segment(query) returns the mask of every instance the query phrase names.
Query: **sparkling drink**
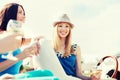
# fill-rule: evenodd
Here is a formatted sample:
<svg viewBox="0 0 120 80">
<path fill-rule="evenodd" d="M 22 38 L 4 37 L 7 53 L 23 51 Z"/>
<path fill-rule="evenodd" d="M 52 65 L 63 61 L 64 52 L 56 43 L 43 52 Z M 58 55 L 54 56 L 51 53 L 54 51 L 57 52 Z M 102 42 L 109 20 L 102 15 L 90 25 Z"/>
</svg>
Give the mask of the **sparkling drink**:
<svg viewBox="0 0 120 80">
<path fill-rule="evenodd" d="M 16 20 L 10 19 L 7 26 L 7 31 L 15 33 L 18 33 L 23 34 L 22 26 L 22 22 Z"/>
</svg>

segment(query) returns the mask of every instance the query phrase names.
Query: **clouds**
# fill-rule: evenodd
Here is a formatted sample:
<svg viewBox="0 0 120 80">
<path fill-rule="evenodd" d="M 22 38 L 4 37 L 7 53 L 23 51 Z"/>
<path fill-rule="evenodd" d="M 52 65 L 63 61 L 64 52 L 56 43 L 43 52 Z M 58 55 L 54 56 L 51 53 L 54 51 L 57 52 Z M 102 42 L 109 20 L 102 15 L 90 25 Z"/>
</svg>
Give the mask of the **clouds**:
<svg viewBox="0 0 120 80">
<path fill-rule="evenodd" d="M 119 24 L 120 18 L 120 2 L 116 0 L 116 1 L 111 0 L 109 1 L 107 0 L 105 1 L 102 0 L 100 1 L 79 5 L 81 9 L 82 7 L 83 9 L 83 10 L 76 7 L 75 8 L 73 12 L 76 14 L 75 16 L 77 20 L 76 19 L 76 24 L 78 25 L 80 29 L 77 29 L 75 32 L 78 30 L 80 30 L 79 32 L 80 36 L 78 42 L 80 41 L 82 48 L 82 52 L 86 54 L 88 53 L 93 54 L 91 53 L 95 54 L 106 55 L 114 54 L 120 51 L 119 49 L 120 47 L 120 41 L 119 43 L 120 38 L 119 33 L 120 35 L 119 29 L 120 31 L 119 25 L 120 27 L 120 22 Z M 76 39 L 78 39 L 77 36 Z M 78 13 L 75 13 L 76 12 Z"/>
</svg>

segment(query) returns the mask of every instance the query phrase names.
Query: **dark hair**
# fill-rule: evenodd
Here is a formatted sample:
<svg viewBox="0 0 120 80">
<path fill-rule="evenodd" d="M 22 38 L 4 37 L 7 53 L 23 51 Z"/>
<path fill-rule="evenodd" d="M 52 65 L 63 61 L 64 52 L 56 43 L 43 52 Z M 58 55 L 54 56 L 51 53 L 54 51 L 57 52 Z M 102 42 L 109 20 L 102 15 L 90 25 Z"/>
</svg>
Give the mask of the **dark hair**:
<svg viewBox="0 0 120 80">
<path fill-rule="evenodd" d="M 2 22 L 0 26 L 0 30 L 4 30 L 4 32 L 7 28 L 7 25 L 9 20 L 12 19 L 16 20 L 17 16 L 18 6 L 21 6 L 23 10 L 24 12 L 24 16 L 25 14 L 25 12 L 23 7 L 22 7 L 23 6 L 16 3 L 10 3 L 10 6 L 5 8 L 4 10 L 5 10 L 3 14 L 1 15 L 3 15 L 2 20 Z"/>
</svg>

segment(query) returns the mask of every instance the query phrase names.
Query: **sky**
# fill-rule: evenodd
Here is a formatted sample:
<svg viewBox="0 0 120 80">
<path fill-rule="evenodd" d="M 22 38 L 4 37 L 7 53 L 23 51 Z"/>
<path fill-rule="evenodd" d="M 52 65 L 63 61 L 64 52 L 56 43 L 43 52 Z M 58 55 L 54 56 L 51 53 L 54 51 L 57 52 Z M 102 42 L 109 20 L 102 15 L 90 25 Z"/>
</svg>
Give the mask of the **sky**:
<svg viewBox="0 0 120 80">
<path fill-rule="evenodd" d="M 120 9 L 120 0 L 35 0 L 37 1 L 31 0 L 0 0 L 0 7 L 1 9 L 3 5 L 10 2 L 16 2 L 22 4 L 25 9 L 26 15 L 26 23 L 24 24 L 26 33 L 31 35 L 32 36 L 36 35 L 34 36 L 40 35 L 44 36 L 48 39 L 52 39 L 53 26 L 52 26 L 55 20 L 64 13 L 68 14 L 69 18 L 70 16 L 71 21 L 75 26 L 72 31 L 73 33 L 72 32 L 73 43 L 77 43 L 80 46 L 81 50 L 81 54 L 83 58 L 85 58 L 90 55 L 89 59 L 94 61 L 97 58 L 104 57 L 102 56 L 109 55 L 113 55 L 119 53 L 120 53 Z"/>
</svg>

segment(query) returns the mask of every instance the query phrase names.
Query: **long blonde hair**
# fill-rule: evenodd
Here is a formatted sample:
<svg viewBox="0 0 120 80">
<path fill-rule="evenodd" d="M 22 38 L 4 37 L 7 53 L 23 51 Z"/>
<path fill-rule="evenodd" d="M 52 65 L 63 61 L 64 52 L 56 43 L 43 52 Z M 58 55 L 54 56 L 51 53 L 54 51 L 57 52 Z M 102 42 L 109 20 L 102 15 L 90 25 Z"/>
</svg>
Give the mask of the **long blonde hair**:
<svg viewBox="0 0 120 80">
<path fill-rule="evenodd" d="M 53 40 L 52 41 L 53 47 L 55 51 L 58 51 L 61 41 L 59 36 L 58 35 L 57 30 L 58 26 L 57 24 L 54 28 L 53 36 Z M 71 28 L 67 37 L 66 36 L 65 47 L 65 54 L 64 52 L 63 57 L 65 57 L 71 54 L 71 42 L 72 44 L 71 39 Z"/>
</svg>

